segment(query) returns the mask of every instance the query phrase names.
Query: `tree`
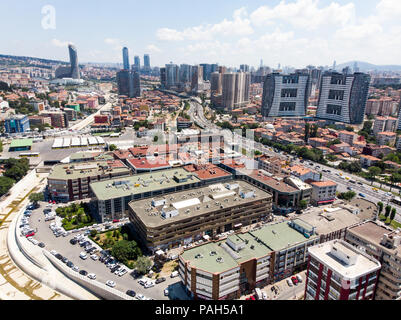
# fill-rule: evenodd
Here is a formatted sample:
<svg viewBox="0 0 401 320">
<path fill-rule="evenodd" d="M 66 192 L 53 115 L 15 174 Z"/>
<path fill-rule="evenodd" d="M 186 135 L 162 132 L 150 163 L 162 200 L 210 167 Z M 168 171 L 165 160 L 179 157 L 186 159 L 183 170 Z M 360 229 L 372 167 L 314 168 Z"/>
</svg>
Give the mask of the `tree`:
<svg viewBox="0 0 401 320">
<path fill-rule="evenodd" d="M 0 177 L 0 196 L 2 196 L 8 192 L 11 188 L 15 182 L 16 181 L 8 177 Z"/>
<path fill-rule="evenodd" d="M 156 134 L 153 139 L 153 142 L 157 142 L 159 138 Z"/>
<path fill-rule="evenodd" d="M 390 220 L 393 221 L 396 215 L 396 208 L 393 208 L 390 215 Z"/>
<path fill-rule="evenodd" d="M 90 231 L 91 237 L 94 237 L 92 238 L 96 237 L 97 233 L 97 230 L 92 230 Z"/>
<path fill-rule="evenodd" d="M 42 193 L 33 193 L 29 195 L 29 200 L 34 203 L 35 207 L 38 204 L 38 202 L 43 201 L 44 201 L 44 194 Z"/>
<path fill-rule="evenodd" d="M 385 207 L 385 217 L 388 218 L 390 214 L 392 207 L 388 205 Z"/>
<path fill-rule="evenodd" d="M 111 151 L 113 151 L 117 150 L 117 146 L 115 144 L 111 144 L 109 147 L 110 152 Z"/>
<path fill-rule="evenodd" d="M 333 139 L 335 140 L 330 141 L 327 143 L 327 147 L 330 148 L 332 145 L 341 144 L 341 141 L 337 138 L 338 139 Z"/>
<path fill-rule="evenodd" d="M 117 241 L 112 248 L 112 255 L 118 260 L 123 262 L 127 262 L 129 260 L 135 260 L 140 256 L 143 254 L 135 241 L 131 241 L 123 240 L 121 241 Z"/>
<path fill-rule="evenodd" d="M 307 201 L 305 200 L 301 200 L 298 205 L 299 209 L 300 209 L 302 210 L 307 208 Z"/>
<path fill-rule="evenodd" d="M 368 169 L 369 171 L 369 176 L 371 177 L 372 181 L 372 186 L 373 184 L 374 179 L 375 181 L 375 177 L 381 174 L 381 169 L 377 167 L 373 166 Z"/>
<path fill-rule="evenodd" d="M 381 202 L 379 202 L 377 203 L 378 207 L 379 214 L 381 214 L 383 210 L 384 206 L 385 205 Z"/>
<path fill-rule="evenodd" d="M 135 267 L 140 274 L 146 274 L 151 267 L 152 266 L 152 262 L 148 257 L 142 256 L 140 258 L 139 256 L 135 264 Z"/>
<path fill-rule="evenodd" d="M 348 201 L 352 200 L 356 195 L 356 193 L 352 191 L 349 191 L 345 193 L 340 193 L 338 197 L 341 199 L 347 200 Z"/>
</svg>

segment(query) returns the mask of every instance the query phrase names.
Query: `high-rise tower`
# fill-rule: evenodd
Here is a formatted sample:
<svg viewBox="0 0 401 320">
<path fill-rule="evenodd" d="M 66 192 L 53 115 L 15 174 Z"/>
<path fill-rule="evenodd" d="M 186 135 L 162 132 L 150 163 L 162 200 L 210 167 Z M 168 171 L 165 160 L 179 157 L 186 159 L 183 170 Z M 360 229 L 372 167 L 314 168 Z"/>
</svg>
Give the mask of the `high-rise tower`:
<svg viewBox="0 0 401 320">
<path fill-rule="evenodd" d="M 129 70 L 130 68 L 129 59 L 129 55 L 128 48 L 126 47 L 124 47 L 122 51 L 123 53 L 123 69 L 125 70 Z"/>
</svg>

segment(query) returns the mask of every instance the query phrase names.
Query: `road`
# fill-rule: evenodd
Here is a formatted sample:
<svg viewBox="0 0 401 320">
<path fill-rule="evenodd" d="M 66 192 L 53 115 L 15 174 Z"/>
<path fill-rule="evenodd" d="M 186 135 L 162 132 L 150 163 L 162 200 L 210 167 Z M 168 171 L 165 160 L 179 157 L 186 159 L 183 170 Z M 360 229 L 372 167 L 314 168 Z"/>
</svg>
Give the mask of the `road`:
<svg viewBox="0 0 401 320">
<path fill-rule="evenodd" d="M 112 99 L 111 98 L 109 93 L 108 95 L 105 96 L 106 104 L 100 108 L 99 109 L 96 113 L 90 115 L 80 122 L 70 127 L 70 130 L 81 130 L 88 126 L 89 125 L 94 121 L 94 117 L 104 111 L 110 110 L 112 106 L 112 102 L 108 100 Z"/>
<path fill-rule="evenodd" d="M 292 156 L 286 155 L 283 152 L 279 153 L 274 152 L 271 148 L 235 133 L 233 134 L 223 130 L 226 142 L 234 140 L 240 143 L 241 148 L 246 150 L 250 153 L 256 150 L 268 155 L 278 157 L 285 159 L 291 159 L 292 163 L 296 163 L 315 170 L 321 173 L 324 180 L 332 180 L 338 184 L 338 190 L 341 192 L 346 192 L 350 188 L 357 193 L 358 197 L 361 192 L 366 199 L 376 203 L 380 201 L 385 205 L 389 204 L 397 210 L 395 220 L 401 223 L 401 207 L 393 203 L 390 203 L 391 197 L 389 193 L 379 189 L 377 192 L 372 190 L 371 182 L 366 180 L 365 179 L 334 168 L 313 162 L 308 160 L 303 163 L 300 163 L 300 159 L 294 158 Z M 221 131 L 221 128 L 210 122 L 205 118 L 202 105 L 192 100 L 190 102 L 191 107 L 188 113 L 193 121 L 200 124 L 206 129 L 217 129 Z M 346 177 L 363 184 L 353 184 L 344 178 Z M 328 170 L 331 172 L 324 172 L 321 170 Z M 317 165 L 321 168 L 316 169 Z M 342 179 L 340 173 L 344 177 Z"/>
</svg>

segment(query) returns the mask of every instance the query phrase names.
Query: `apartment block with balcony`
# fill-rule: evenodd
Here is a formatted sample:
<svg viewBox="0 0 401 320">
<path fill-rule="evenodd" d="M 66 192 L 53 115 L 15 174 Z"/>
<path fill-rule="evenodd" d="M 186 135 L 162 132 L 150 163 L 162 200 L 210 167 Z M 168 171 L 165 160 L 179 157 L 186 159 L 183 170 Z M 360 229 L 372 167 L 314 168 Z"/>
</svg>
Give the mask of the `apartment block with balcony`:
<svg viewBox="0 0 401 320">
<path fill-rule="evenodd" d="M 348 229 L 345 238 L 346 241 L 373 257 L 381 262 L 382 266 L 379 276 L 374 300 L 401 300 L 401 254 L 399 250 L 401 247 L 401 235 L 399 231 L 396 231 L 378 222 L 372 221 L 368 221 Z"/>
<path fill-rule="evenodd" d="M 380 262 L 342 240 L 334 240 L 308 248 L 309 256 L 304 300 L 371 300 L 373 299 L 381 266 Z"/>
</svg>

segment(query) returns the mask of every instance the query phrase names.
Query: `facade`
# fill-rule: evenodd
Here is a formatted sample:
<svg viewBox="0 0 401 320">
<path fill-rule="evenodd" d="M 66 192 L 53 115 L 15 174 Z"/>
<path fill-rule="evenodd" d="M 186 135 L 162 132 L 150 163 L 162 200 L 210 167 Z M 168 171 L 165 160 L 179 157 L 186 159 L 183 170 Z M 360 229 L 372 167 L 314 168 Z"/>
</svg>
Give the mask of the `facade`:
<svg viewBox="0 0 401 320">
<path fill-rule="evenodd" d="M 52 199 L 62 202 L 67 202 L 85 199 L 91 197 L 89 186 L 92 182 L 107 180 L 123 176 L 129 176 L 132 172 L 120 161 L 100 161 L 98 162 L 93 162 L 74 164 L 61 164 L 54 167 L 48 178 L 48 190 Z"/>
<path fill-rule="evenodd" d="M 321 89 L 319 93 L 319 98 L 316 116 L 317 118 L 329 120 L 336 122 L 342 122 L 352 124 L 361 124 L 364 118 L 369 88 L 370 76 L 364 73 L 344 74 L 333 72 L 327 72 L 322 76 L 321 83 Z"/>
<path fill-rule="evenodd" d="M 336 195 L 337 185 L 335 182 L 331 181 L 313 181 L 315 182 L 310 182 L 310 186 L 311 185 L 313 189 L 312 194 L 312 203 L 319 205 L 324 204 L 330 203 L 334 202 Z"/>
<path fill-rule="evenodd" d="M 318 239 L 313 233 L 313 228 L 299 219 L 294 222 L 284 222 L 266 225 L 257 230 L 244 233 L 237 233 L 229 236 L 224 240 L 212 242 L 185 250 L 179 257 L 179 274 L 182 282 L 189 294 L 195 299 L 214 300 L 228 300 L 239 299 L 242 295 L 251 293 L 255 289 L 280 280 L 290 275 L 296 270 L 303 269 L 307 261 L 307 251 L 309 247 L 317 244 Z"/>
<path fill-rule="evenodd" d="M 172 64 L 167 64 L 165 65 L 166 79 L 166 87 L 170 89 L 170 88 L 177 87 L 179 83 L 179 69 L 178 65 L 174 64 L 170 63 Z"/>
<path fill-rule="evenodd" d="M 123 95 L 131 98 L 136 97 L 140 97 L 141 93 L 141 91 L 140 76 L 138 72 L 127 70 L 120 70 L 117 74 L 117 81 L 118 91 L 119 95 Z"/>
<path fill-rule="evenodd" d="M 59 67 L 56 71 L 56 77 L 59 78 L 65 78 L 80 79 L 80 72 L 79 68 L 77 51 L 76 47 L 70 44 L 71 45 L 68 45 L 70 60 L 70 67 Z"/>
<path fill-rule="evenodd" d="M 261 110 L 264 117 L 278 117 L 285 116 L 292 117 L 296 116 L 300 117 L 306 115 L 307 108 L 310 88 L 310 78 L 308 73 L 296 73 L 284 75 L 278 73 L 268 74 L 264 83 L 263 93 L 262 108 Z"/>
<path fill-rule="evenodd" d="M 264 219 L 268 219 L 271 213 L 272 195 L 244 181 L 234 180 L 229 182 L 215 184 L 196 189 L 172 194 L 166 196 L 132 202 L 129 205 L 129 217 L 137 234 L 143 243 L 152 251 L 160 249 L 172 248 L 201 238 L 206 235 L 212 237 L 220 233 L 232 230 L 236 227 L 243 226 L 258 222 Z"/>
<path fill-rule="evenodd" d="M 373 258 L 342 240 L 334 240 L 308 248 L 309 256 L 305 292 L 305 300 L 373 300 L 381 265 L 379 261 Z"/>
<path fill-rule="evenodd" d="M 222 93 L 222 74 L 218 72 L 213 72 L 211 75 L 211 93 L 214 94 L 221 95 Z"/>
<path fill-rule="evenodd" d="M 242 107 L 249 103 L 249 95 L 250 77 L 250 73 L 239 72 L 237 73 L 226 73 L 222 74 L 222 105 L 226 110 L 231 111 L 237 108 Z"/>
<path fill-rule="evenodd" d="M 348 229 L 346 236 L 346 241 L 380 261 L 382 266 L 380 273 L 378 276 L 378 281 L 374 299 L 377 300 L 401 300 L 401 255 L 399 251 L 401 241 L 401 237 L 399 231 L 395 231 L 376 222 L 369 221 Z"/>
<path fill-rule="evenodd" d="M 134 59 L 134 65 L 132 67 L 133 71 L 140 72 L 141 68 L 140 62 L 140 58 L 139 56 L 135 56 Z"/>
<path fill-rule="evenodd" d="M 4 122 L 5 132 L 11 134 L 18 133 L 22 133 L 26 132 L 30 130 L 30 121 L 28 116 L 26 115 L 12 115 L 11 117 L 7 118 Z"/>
<path fill-rule="evenodd" d="M 59 111 L 46 111 L 42 113 L 41 114 L 41 115 L 46 117 L 50 117 L 51 121 L 51 126 L 55 127 L 56 128 L 66 128 L 70 125 L 69 124 L 68 118 L 65 112 Z"/>
<path fill-rule="evenodd" d="M 204 70 L 202 66 L 201 65 L 191 66 L 191 75 L 192 73 L 191 82 L 191 89 L 193 92 L 197 92 L 201 91 L 201 86 L 204 80 L 203 77 Z"/>
<path fill-rule="evenodd" d="M 126 70 L 130 70 L 129 57 L 129 52 L 127 47 L 125 47 L 122 49 L 123 55 L 123 69 Z"/>
<path fill-rule="evenodd" d="M 391 146 L 391 147 L 395 145 L 396 140 L 397 136 L 395 132 L 379 132 L 377 135 L 377 139 L 378 145 L 382 146 L 386 145 Z"/>
</svg>

